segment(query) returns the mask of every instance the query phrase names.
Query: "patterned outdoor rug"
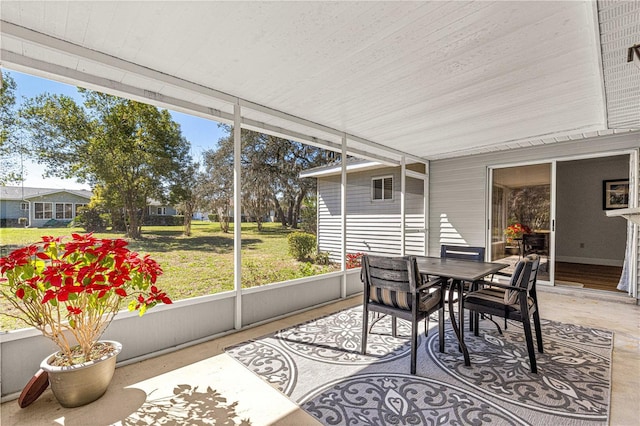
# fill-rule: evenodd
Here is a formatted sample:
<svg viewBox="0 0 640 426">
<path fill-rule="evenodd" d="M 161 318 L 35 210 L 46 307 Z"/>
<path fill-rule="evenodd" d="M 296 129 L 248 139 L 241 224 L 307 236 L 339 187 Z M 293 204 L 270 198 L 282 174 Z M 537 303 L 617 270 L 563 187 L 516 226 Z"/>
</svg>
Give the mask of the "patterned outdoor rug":
<svg viewBox="0 0 640 426">
<path fill-rule="evenodd" d="M 376 323 L 368 340 L 367 355 L 360 355 L 362 308 L 355 307 L 226 349 L 229 354 L 290 398 L 322 423 L 329 425 L 433 425 L 453 424 L 564 425 L 607 424 L 610 395 L 610 369 L 613 332 L 542 320 L 544 354 L 537 353 L 538 374 L 531 374 L 522 330 L 516 322 L 510 322 L 503 336 L 499 335 L 495 326 L 488 321 L 481 321 L 480 337 L 467 332 L 465 338 L 471 354 L 472 367 L 465 367 L 452 330 L 447 327 L 444 353 L 438 352 L 437 328 L 432 328 L 427 339 L 422 332 L 419 342 L 417 375 L 409 375 L 409 323 L 398 321 L 399 337 L 394 339 L 390 334 L 390 320 L 387 316 Z"/>
</svg>

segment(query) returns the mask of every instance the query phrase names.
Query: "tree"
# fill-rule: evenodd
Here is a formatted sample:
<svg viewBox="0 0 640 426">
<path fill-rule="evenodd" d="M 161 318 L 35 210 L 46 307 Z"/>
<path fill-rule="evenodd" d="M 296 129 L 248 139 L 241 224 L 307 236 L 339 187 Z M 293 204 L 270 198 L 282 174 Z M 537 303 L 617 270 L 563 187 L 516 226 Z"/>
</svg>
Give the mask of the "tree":
<svg viewBox="0 0 640 426">
<path fill-rule="evenodd" d="M 241 158 L 242 158 L 242 171 L 243 175 L 242 184 L 242 204 L 243 210 L 246 216 L 253 219 L 257 224 L 258 230 L 261 231 L 264 218 L 268 216 L 273 205 L 273 184 L 277 177 L 277 169 L 275 169 L 269 156 L 268 148 L 265 136 L 255 132 L 245 131 L 242 134 L 243 146 Z"/>
<path fill-rule="evenodd" d="M 203 153 L 204 157 L 204 166 L 205 170 L 204 175 L 199 186 L 203 204 L 206 208 L 216 212 L 222 231 L 228 234 L 229 230 L 229 212 L 232 204 L 234 183 L 233 180 L 233 143 L 227 143 L 228 137 L 220 140 L 217 149 L 208 150 Z"/>
<path fill-rule="evenodd" d="M 170 202 L 174 204 L 184 217 L 183 226 L 183 233 L 186 237 L 191 235 L 191 224 L 193 215 L 197 208 L 202 204 L 200 188 L 201 173 L 199 173 L 199 163 L 191 163 L 184 166 L 180 172 L 180 177 L 172 186 L 170 192 Z"/>
<path fill-rule="evenodd" d="M 281 138 L 242 129 L 241 135 L 242 143 L 241 163 L 242 173 L 242 206 L 245 217 L 254 219 L 258 224 L 258 228 L 262 229 L 262 220 L 273 207 L 283 226 L 290 226 L 297 228 L 303 201 L 308 194 L 315 191 L 315 178 L 303 179 L 298 176 L 302 170 L 327 163 L 324 150 Z M 215 200 L 218 206 L 227 207 L 231 205 L 233 168 L 233 146 L 232 127 L 225 126 L 229 132 L 229 136 L 219 139 L 217 150 L 212 150 L 207 153 L 205 162 L 210 192 L 209 197 Z"/>
<path fill-rule="evenodd" d="M 509 223 L 520 223 L 527 226 L 531 229 L 549 229 L 550 215 L 549 217 L 550 207 L 550 189 L 549 185 L 540 185 L 536 186 L 530 186 L 514 189 L 510 192 L 508 200 L 509 212 L 510 216 Z"/>
<path fill-rule="evenodd" d="M 23 180 L 22 171 L 19 166 L 20 162 L 24 156 L 28 155 L 28 152 L 22 144 L 17 123 L 16 99 L 15 94 L 17 86 L 10 74 L 0 72 L 0 160 L 2 164 L 0 168 L 0 185 L 4 185 L 8 183 L 17 182 Z"/>
<path fill-rule="evenodd" d="M 132 238 L 139 238 L 148 199 L 167 200 L 170 188 L 182 176 L 181 171 L 185 164 L 190 164 L 189 143 L 182 137 L 179 125 L 171 119 L 169 112 L 146 104 L 101 93 L 79 88 L 84 100 L 83 107 L 67 96 L 46 94 L 28 100 L 20 111 L 32 143 L 38 161 L 46 165 L 46 175 L 67 178 L 76 177 L 80 182 L 87 181 L 94 187 L 100 187 L 105 197 L 116 204 L 111 206 L 123 209 L 127 235 Z"/>
<path fill-rule="evenodd" d="M 304 232 L 312 234 L 317 234 L 317 195 L 314 193 L 307 195 L 303 201 L 303 205 L 301 211 L 301 227 Z"/>
</svg>

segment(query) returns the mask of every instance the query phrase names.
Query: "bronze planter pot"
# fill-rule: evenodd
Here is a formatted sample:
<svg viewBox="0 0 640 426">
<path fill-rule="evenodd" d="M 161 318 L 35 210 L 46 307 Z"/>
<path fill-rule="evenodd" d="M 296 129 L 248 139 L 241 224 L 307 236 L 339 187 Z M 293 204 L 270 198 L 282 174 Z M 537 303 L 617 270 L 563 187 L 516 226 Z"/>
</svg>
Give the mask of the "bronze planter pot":
<svg viewBox="0 0 640 426">
<path fill-rule="evenodd" d="M 81 364 L 70 366 L 51 366 L 48 362 L 55 354 L 49 355 L 41 364 L 41 368 L 48 373 L 50 385 L 55 397 L 63 407 L 71 408 L 81 406 L 97 400 L 105 393 L 111 381 L 115 371 L 116 357 L 122 351 L 122 346 L 119 342 L 111 341 L 100 341 L 112 344 L 114 350 L 100 359 Z"/>
</svg>

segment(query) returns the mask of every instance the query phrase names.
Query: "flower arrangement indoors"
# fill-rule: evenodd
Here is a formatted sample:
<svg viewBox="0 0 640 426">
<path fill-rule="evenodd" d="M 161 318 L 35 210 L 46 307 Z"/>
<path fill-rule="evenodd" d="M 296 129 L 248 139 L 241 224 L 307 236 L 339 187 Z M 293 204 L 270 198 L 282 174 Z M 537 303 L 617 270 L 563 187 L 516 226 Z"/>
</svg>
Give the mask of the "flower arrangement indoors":
<svg viewBox="0 0 640 426">
<path fill-rule="evenodd" d="M 521 238 L 523 234 L 532 233 L 529 227 L 520 223 L 516 223 L 509 226 L 505 229 L 504 233 L 506 237 L 506 244 L 513 244 L 514 239 Z"/>
</svg>

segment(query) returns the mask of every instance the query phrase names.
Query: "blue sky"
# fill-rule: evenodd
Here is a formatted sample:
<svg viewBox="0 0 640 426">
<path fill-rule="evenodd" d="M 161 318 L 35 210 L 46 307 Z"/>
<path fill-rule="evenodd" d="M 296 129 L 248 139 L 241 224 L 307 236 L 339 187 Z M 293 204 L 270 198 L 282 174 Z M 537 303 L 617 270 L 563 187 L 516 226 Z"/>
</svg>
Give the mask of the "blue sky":
<svg viewBox="0 0 640 426">
<path fill-rule="evenodd" d="M 181 127 L 182 134 L 191 143 L 191 154 L 195 161 L 200 161 L 202 152 L 216 146 L 218 140 L 227 134 L 218 126 L 218 122 L 201 118 L 170 110 L 172 117 Z M 63 94 L 74 98 L 78 103 L 82 103 L 82 98 L 77 91 L 77 87 L 2 68 L 2 72 L 12 76 L 16 83 L 16 102 L 19 106 L 24 99 L 33 97 L 46 92 L 54 94 Z M 78 183 L 73 180 L 66 180 L 55 178 L 43 178 L 44 166 L 26 160 L 24 163 L 25 177 L 24 187 L 38 187 L 62 189 L 89 189 L 88 185 Z"/>
</svg>

